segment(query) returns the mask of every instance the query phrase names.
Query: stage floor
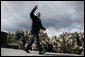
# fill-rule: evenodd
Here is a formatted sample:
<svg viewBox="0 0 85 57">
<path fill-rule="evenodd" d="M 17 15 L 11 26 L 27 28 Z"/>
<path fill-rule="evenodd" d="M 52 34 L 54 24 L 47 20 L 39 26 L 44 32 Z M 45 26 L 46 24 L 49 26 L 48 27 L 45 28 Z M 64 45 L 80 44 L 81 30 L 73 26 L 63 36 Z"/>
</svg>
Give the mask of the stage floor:
<svg viewBox="0 0 85 57">
<path fill-rule="evenodd" d="M 80 55 L 72 54 L 62 53 L 58 53 L 46 52 L 45 54 L 39 55 L 38 52 L 39 51 L 30 51 L 30 53 L 26 53 L 24 50 L 14 49 L 2 48 L 1 49 L 1 56 L 83 56 L 85 55 Z"/>
</svg>

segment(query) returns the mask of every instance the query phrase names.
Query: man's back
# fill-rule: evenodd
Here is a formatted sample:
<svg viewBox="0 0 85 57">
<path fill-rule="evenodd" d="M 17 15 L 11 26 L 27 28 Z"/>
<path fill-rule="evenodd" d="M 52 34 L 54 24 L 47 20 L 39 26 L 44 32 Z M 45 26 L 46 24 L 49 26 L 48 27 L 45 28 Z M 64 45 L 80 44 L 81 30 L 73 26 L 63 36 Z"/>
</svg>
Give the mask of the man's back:
<svg viewBox="0 0 85 57">
<path fill-rule="evenodd" d="M 32 27 L 31 31 L 34 32 L 39 33 L 39 31 L 41 27 L 41 20 L 37 20 L 38 19 L 40 19 L 36 17 L 35 19 L 37 19 L 35 20 L 33 20 L 32 23 Z"/>
</svg>

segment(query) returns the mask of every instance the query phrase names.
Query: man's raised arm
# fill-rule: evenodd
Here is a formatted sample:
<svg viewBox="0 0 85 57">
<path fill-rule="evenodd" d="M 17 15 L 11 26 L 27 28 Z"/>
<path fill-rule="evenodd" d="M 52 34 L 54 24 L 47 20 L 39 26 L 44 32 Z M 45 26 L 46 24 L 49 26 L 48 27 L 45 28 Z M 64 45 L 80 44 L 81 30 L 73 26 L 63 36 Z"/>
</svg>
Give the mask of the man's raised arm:
<svg viewBox="0 0 85 57">
<path fill-rule="evenodd" d="M 33 9 L 30 14 L 31 19 L 33 20 L 35 16 L 34 13 L 36 11 L 37 7 L 37 4 Z"/>
</svg>

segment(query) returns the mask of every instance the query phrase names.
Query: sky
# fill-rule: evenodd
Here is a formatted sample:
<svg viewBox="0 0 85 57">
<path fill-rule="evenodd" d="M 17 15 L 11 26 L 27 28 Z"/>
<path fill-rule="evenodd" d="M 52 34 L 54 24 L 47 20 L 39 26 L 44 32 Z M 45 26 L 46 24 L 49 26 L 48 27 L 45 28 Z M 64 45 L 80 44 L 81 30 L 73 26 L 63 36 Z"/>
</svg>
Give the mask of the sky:
<svg viewBox="0 0 85 57">
<path fill-rule="evenodd" d="M 63 32 L 83 32 L 84 30 L 84 1 L 1 1 L 1 31 L 11 32 L 15 32 L 17 30 L 29 30 L 29 31 L 31 30 L 32 22 L 31 18 L 30 17 L 30 13 L 35 6 L 36 5 L 38 5 L 38 9 L 36 10 L 35 15 L 39 12 L 41 13 L 41 16 L 40 16 L 42 24 L 46 29 L 45 33 L 46 31 L 49 37 L 51 37 L 55 35 L 57 35 L 57 36 Z"/>
</svg>

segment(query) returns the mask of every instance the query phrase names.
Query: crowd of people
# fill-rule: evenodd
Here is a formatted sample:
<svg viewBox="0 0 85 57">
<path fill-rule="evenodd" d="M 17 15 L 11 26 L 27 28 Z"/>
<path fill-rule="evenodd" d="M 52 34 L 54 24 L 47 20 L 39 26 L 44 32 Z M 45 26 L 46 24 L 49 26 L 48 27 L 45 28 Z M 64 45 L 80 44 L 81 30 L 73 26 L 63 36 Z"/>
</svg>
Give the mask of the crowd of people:
<svg viewBox="0 0 85 57">
<path fill-rule="evenodd" d="M 75 54 L 79 54 L 84 55 L 84 32 L 81 32 L 77 33 L 79 32 L 70 33 L 66 32 L 62 34 L 57 37 L 58 36 L 55 36 L 51 38 L 48 37 L 47 33 L 41 32 L 39 33 L 40 43 L 40 44 L 43 50 L 50 52 L 65 53 Z M 17 31 L 14 33 L 10 33 L 9 31 L 7 38 L 7 42 L 10 43 L 14 43 L 12 42 L 17 43 L 19 44 L 19 49 L 24 49 L 24 46 L 26 42 L 30 41 L 31 37 L 31 35 L 29 31 Z M 33 50 L 37 49 L 36 48 L 36 44 L 34 43 L 30 49 Z"/>
<path fill-rule="evenodd" d="M 53 46 L 53 47 L 56 52 L 65 53 L 78 54 L 84 55 L 84 33 L 83 32 L 81 33 L 82 32 L 77 33 L 79 32 L 69 33 L 66 32 L 62 34 L 58 37 L 56 37 L 56 36 L 52 38 L 51 42 Z"/>
</svg>

